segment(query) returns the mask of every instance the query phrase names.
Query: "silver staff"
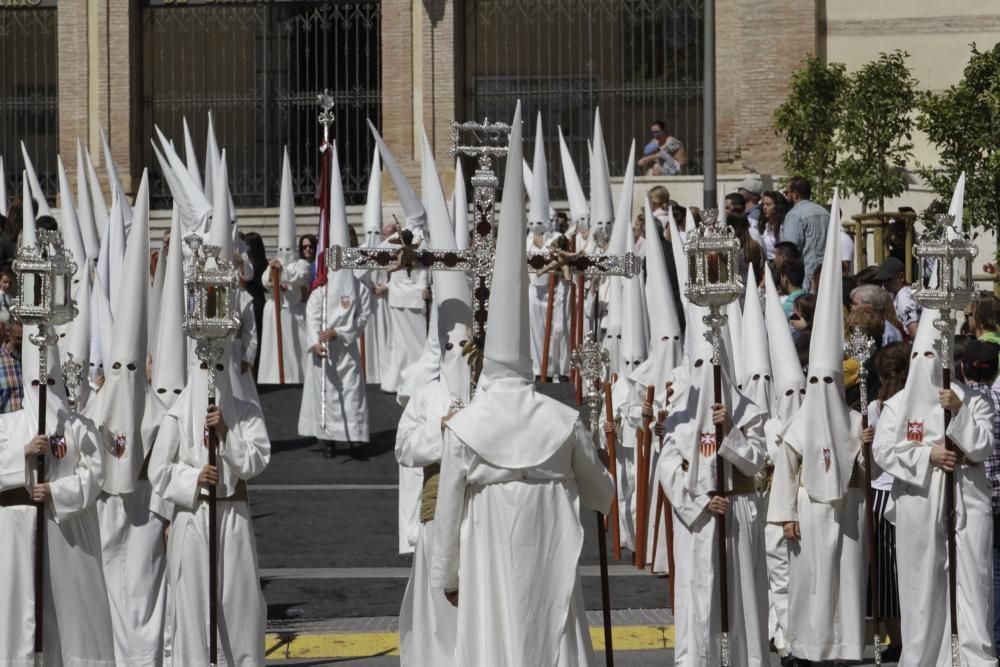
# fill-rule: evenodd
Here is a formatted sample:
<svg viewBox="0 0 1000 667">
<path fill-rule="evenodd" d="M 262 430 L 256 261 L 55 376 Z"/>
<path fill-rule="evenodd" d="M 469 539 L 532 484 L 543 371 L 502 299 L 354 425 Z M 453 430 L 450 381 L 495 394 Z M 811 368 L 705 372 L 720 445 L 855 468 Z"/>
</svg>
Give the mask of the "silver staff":
<svg viewBox="0 0 1000 667">
<path fill-rule="evenodd" d="M 329 128 L 333 124 L 335 117 L 333 112 L 334 100 L 328 89 L 324 89 L 323 93 L 317 94 L 317 101 L 321 109 L 317 119 L 323 129 L 323 140 L 320 152 L 329 150 Z M 329 353 L 329 346 L 327 342 L 323 343 L 324 353 L 321 358 L 321 404 L 320 408 L 321 424 L 321 431 L 325 436 L 326 424 L 327 400 L 327 364 Z M 321 323 L 320 332 L 324 331 L 327 325 L 328 310 L 327 303 L 327 283 L 324 279 L 323 288 L 323 296 L 321 306 Z M 329 217 L 326 222 L 327 228 L 327 239 L 329 239 L 329 227 L 331 222 Z M 330 267 L 327 261 L 325 270 L 329 271 Z M 329 183 L 320 185 L 322 187 L 329 187 Z"/>
</svg>

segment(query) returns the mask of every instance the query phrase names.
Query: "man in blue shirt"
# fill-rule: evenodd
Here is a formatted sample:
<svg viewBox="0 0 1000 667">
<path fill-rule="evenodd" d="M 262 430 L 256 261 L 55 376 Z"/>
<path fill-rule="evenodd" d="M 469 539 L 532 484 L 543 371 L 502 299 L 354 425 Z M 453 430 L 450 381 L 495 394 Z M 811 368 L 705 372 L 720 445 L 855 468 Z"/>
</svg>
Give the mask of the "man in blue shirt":
<svg viewBox="0 0 1000 667">
<path fill-rule="evenodd" d="M 793 207 L 786 216 L 781 228 L 781 241 L 793 242 L 801 250 L 805 269 L 805 277 L 802 286 L 807 292 L 811 286 L 811 279 L 817 267 L 822 261 L 829 221 L 829 212 L 821 206 L 810 200 L 811 188 L 810 183 L 798 175 L 790 179 L 787 185 L 786 194 Z"/>
</svg>

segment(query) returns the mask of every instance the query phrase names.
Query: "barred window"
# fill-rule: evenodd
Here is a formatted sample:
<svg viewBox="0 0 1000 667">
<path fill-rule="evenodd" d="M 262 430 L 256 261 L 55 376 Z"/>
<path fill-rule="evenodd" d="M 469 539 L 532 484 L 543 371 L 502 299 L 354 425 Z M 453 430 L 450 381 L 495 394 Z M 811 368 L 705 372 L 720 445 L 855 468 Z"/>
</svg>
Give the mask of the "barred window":
<svg viewBox="0 0 1000 667">
<path fill-rule="evenodd" d="M 336 119 L 330 133 L 337 139 L 347 203 L 363 203 L 374 145 L 366 120 L 380 127 L 380 0 L 257 2 L 221 5 L 197 0 L 147 0 L 142 14 L 142 66 L 141 137 L 154 137 L 154 125 L 175 141 L 183 141 L 182 117 L 187 119 L 203 170 L 208 113 L 211 109 L 220 148 L 226 148 L 230 186 L 237 207 L 270 207 L 278 205 L 283 146 L 288 146 L 296 198 L 298 204 L 314 204 L 321 138 L 316 94 L 328 88 L 334 97 Z M 143 164 L 151 167 L 153 206 L 168 207 L 171 198 L 147 139 L 142 142 Z"/>
</svg>

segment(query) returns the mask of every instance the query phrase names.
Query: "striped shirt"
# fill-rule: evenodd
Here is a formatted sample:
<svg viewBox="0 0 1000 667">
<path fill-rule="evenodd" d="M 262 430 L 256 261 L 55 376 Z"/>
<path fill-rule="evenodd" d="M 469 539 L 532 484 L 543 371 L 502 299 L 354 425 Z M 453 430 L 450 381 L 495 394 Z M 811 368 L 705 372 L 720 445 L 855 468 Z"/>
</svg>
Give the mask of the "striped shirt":
<svg viewBox="0 0 1000 667">
<path fill-rule="evenodd" d="M 0 345 L 0 413 L 7 413 L 22 409 L 23 388 L 20 358 L 13 355 L 8 349 L 6 345 Z"/>
<path fill-rule="evenodd" d="M 992 453 L 984 462 L 985 469 L 992 488 L 992 507 L 995 514 L 1000 513 L 1000 389 L 985 383 L 970 382 L 967 386 L 971 389 L 977 391 L 990 401 L 993 408 L 994 448 Z"/>
</svg>

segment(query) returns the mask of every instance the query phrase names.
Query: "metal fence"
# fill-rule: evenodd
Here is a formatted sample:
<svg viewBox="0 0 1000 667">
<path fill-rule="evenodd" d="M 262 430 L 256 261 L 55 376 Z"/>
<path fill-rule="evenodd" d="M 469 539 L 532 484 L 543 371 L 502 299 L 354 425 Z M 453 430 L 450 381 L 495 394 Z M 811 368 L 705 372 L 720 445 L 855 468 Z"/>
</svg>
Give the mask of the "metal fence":
<svg viewBox="0 0 1000 667">
<path fill-rule="evenodd" d="M 24 166 L 20 145 L 23 140 L 35 167 L 42 187 L 50 201 L 54 203 L 57 186 L 56 155 L 58 151 L 57 25 L 55 5 L 46 3 L 42 8 L 0 8 L 0 156 L 4 159 L 7 193 L 11 199 L 20 195 L 21 172 Z"/>
<path fill-rule="evenodd" d="M 321 134 L 315 95 L 328 87 L 335 100 L 336 120 L 331 131 L 337 139 L 347 203 L 363 203 L 374 143 L 365 120 L 381 125 L 380 62 L 380 1 L 372 0 L 306 1 L 200 6 L 193 0 L 182 6 L 160 0 L 148 0 L 142 15 L 142 107 L 143 164 L 151 167 L 153 206 L 167 206 L 170 198 L 147 140 L 158 127 L 182 147 L 182 118 L 187 118 L 201 164 L 204 160 L 208 110 L 212 111 L 220 147 L 226 147 L 230 184 L 235 204 L 244 207 L 266 207 L 278 205 L 283 147 L 288 146 L 297 203 L 312 204 L 316 194 Z"/>
<path fill-rule="evenodd" d="M 651 138 L 648 127 L 655 120 L 665 120 L 672 134 L 684 143 L 690 161 L 685 173 L 700 173 L 702 85 L 703 0 L 465 0 L 465 116 L 507 119 L 520 98 L 525 125 L 525 156 L 531 161 L 536 113 L 542 111 L 552 196 L 565 197 L 556 126 L 561 126 L 584 185 L 590 172 L 587 142 L 592 135 L 594 107 L 599 105 L 612 176 L 623 174 L 630 140 L 636 139 L 638 157 Z"/>
</svg>

